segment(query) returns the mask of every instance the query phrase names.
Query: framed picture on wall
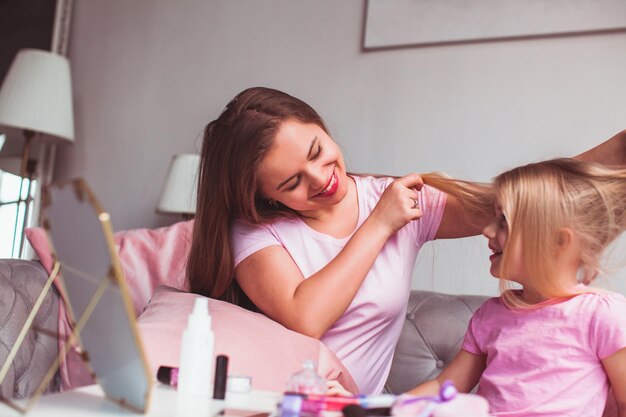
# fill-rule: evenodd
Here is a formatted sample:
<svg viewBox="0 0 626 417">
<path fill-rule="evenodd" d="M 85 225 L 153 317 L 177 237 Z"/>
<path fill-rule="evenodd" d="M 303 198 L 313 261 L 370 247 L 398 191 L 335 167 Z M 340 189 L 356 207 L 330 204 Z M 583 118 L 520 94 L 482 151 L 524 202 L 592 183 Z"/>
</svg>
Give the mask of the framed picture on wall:
<svg viewBox="0 0 626 417">
<path fill-rule="evenodd" d="M 621 0 L 422 0 L 367 0 L 363 44 L 364 50 L 414 46 L 424 46 L 459 43 L 569 35 L 588 33 L 602 33 L 626 30 L 626 1 Z"/>
</svg>

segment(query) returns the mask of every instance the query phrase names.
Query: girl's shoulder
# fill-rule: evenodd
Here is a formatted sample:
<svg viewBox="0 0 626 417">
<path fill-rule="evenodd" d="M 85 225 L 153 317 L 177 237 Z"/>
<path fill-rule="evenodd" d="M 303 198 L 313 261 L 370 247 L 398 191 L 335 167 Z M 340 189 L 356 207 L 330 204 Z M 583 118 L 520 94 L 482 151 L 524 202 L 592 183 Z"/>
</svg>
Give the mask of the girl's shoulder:
<svg viewBox="0 0 626 417">
<path fill-rule="evenodd" d="M 501 296 L 497 297 L 493 297 L 486 300 L 473 314 L 473 318 L 476 320 L 481 320 L 487 317 L 493 318 L 494 317 L 499 317 L 503 314 L 509 310 Z"/>
<path fill-rule="evenodd" d="M 613 313 L 617 311 L 624 312 L 626 317 L 626 298 L 624 295 L 606 290 L 593 288 L 586 290 L 570 298 L 562 300 L 552 300 L 534 306 L 526 307 L 517 307 L 508 305 L 503 296 L 495 297 L 489 299 L 476 311 L 476 315 L 483 315 L 506 314 L 510 313 L 519 314 L 535 314 L 540 315 L 545 313 L 552 314 L 551 311 L 556 310 L 570 314 L 587 314 L 590 312 L 599 312 L 604 311 Z"/>
<path fill-rule="evenodd" d="M 589 342 L 596 352 L 598 358 L 603 359 L 626 347 L 626 298 L 624 295 L 604 290 L 596 290 L 574 297 L 574 299 L 579 299 L 578 311 L 581 316 L 586 314 L 589 319 L 588 326 Z"/>
<path fill-rule="evenodd" d="M 617 308 L 626 309 L 626 297 L 622 294 L 602 289 L 590 288 L 590 290 L 573 297 L 573 301 L 577 301 L 582 305 L 588 305 L 594 308 L 598 308 L 603 306 L 610 309 Z"/>
<path fill-rule="evenodd" d="M 588 288 L 586 291 L 582 292 L 563 302 L 555 304 L 554 308 L 569 316 L 582 318 L 586 317 L 591 318 L 591 324 L 595 321 L 601 322 L 607 320 L 610 322 L 617 318 L 620 322 L 626 323 L 626 298 L 624 295 L 606 290 L 593 288 Z"/>
<path fill-rule="evenodd" d="M 596 302 L 608 301 L 609 302 L 626 302 L 626 298 L 623 294 L 605 289 L 586 286 L 587 285 L 580 284 L 576 288 L 579 293 L 571 299 L 576 299 L 580 297 L 580 300 L 592 300 Z"/>
</svg>

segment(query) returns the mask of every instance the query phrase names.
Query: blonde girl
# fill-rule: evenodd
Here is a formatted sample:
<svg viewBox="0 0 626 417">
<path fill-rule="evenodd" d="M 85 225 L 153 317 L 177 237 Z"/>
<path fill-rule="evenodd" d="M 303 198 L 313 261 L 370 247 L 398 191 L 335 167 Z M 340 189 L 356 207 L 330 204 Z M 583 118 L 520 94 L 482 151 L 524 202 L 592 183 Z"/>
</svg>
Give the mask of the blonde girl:
<svg viewBox="0 0 626 417">
<path fill-rule="evenodd" d="M 617 403 L 619 417 L 626 417 L 626 298 L 622 295 L 593 289 L 588 286 L 601 272 L 600 259 L 607 248 L 626 228 L 626 170 L 570 159 L 556 159 L 519 167 L 499 175 L 492 184 L 496 203 L 494 220 L 482 230 L 492 252 L 490 273 L 501 280 L 502 296 L 487 301 L 472 317 L 460 352 L 438 378 L 414 388 L 409 394 L 435 393 L 443 381 L 452 380 L 460 391 L 469 392 L 479 383 L 478 393 L 488 400 L 493 415 L 521 416 L 601 416 L 611 386 Z M 510 282 L 517 283 L 518 290 L 511 288 Z"/>
</svg>

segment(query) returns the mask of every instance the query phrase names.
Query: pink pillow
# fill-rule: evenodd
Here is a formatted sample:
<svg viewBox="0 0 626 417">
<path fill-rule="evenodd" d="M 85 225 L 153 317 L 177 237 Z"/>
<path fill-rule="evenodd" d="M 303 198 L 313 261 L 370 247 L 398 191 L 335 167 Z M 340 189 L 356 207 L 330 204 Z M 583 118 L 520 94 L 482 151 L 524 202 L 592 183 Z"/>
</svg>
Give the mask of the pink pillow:
<svg viewBox="0 0 626 417">
<path fill-rule="evenodd" d="M 114 236 L 123 270 L 135 311 L 136 317 L 141 313 L 158 285 L 166 285 L 180 289 L 187 289 L 186 274 L 186 264 L 188 252 L 190 247 L 193 224 L 192 220 L 175 223 L 171 226 L 154 229 L 136 229 L 117 232 Z M 26 229 L 26 236 L 48 274 L 52 270 L 53 262 L 48 237 L 44 229 L 37 227 Z"/>
<path fill-rule="evenodd" d="M 337 380 L 349 391 L 357 393 L 358 389 L 350 374 L 331 350 L 318 340 L 300 334 L 290 330 L 261 314 L 254 313 L 226 302 L 209 299 L 209 307 L 215 339 L 214 355 L 224 354 L 229 357 L 229 374 L 246 375 L 252 377 L 253 389 L 261 390 L 284 391 L 289 376 L 300 369 L 304 360 L 312 359 L 318 363 L 318 372 L 328 380 Z M 138 325 L 150 367 L 155 378 L 158 367 L 162 365 L 177 367 L 179 363 L 181 338 L 197 295 L 166 287 L 158 287 L 145 310 L 138 319 Z"/>
<path fill-rule="evenodd" d="M 128 288 L 133 304 L 136 317 L 141 313 L 158 285 L 164 284 L 181 289 L 187 289 L 185 267 L 191 239 L 193 221 L 183 221 L 170 226 L 156 229 L 137 229 L 115 233 L 114 237 Z M 62 385 L 61 389 L 65 390 L 94 383 L 89 370 L 84 366 L 78 351 L 75 347 L 68 351 L 65 360 L 60 365 Z M 47 272 L 52 272 L 53 260 L 47 233 L 43 228 L 27 228 L 25 234 Z M 59 316 L 58 337 L 60 350 L 71 333 L 71 327 L 65 312 L 64 303 L 59 303 Z M 62 295 L 62 289 L 58 288 Z"/>
</svg>

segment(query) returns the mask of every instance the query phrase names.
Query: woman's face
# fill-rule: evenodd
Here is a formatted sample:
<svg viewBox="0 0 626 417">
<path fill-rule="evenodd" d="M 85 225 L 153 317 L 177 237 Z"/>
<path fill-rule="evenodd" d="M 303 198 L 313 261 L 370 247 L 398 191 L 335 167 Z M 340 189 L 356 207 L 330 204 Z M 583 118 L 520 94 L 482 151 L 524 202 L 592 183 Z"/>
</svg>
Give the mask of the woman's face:
<svg viewBox="0 0 626 417">
<path fill-rule="evenodd" d="M 306 124 L 293 120 L 282 121 L 272 146 L 259 165 L 260 190 L 264 198 L 275 200 L 304 215 L 313 215 L 314 211 L 329 207 L 341 201 L 348 192 L 348 179 L 342 154 L 336 144 L 321 127 L 315 124 Z"/>
</svg>

